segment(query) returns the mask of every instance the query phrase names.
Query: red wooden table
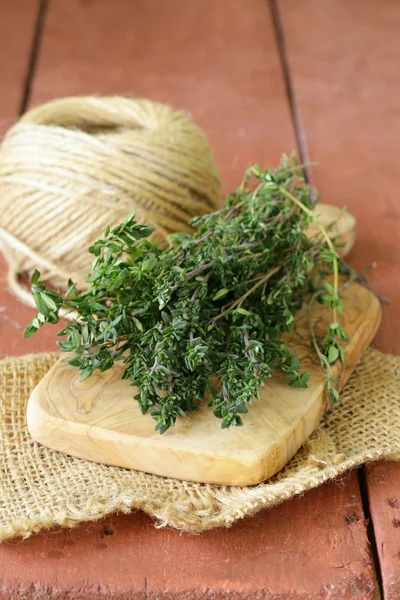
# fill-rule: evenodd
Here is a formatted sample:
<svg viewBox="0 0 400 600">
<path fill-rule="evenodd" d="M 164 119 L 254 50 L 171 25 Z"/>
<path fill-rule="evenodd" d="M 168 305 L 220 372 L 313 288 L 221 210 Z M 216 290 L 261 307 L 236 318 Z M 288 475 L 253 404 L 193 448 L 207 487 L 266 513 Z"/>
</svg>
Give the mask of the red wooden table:
<svg viewBox="0 0 400 600">
<path fill-rule="evenodd" d="M 320 163 L 312 175 L 318 187 L 326 190 L 326 202 L 347 206 L 358 220 L 359 240 L 349 260 L 357 267 L 377 260 L 378 266 L 372 276 L 373 288 L 391 298 L 391 306 L 385 306 L 383 324 L 374 344 L 383 351 L 400 353 L 400 277 L 400 205 L 398 201 L 400 120 L 399 42 L 400 4 L 394 0 L 201 0 L 40 0 L 0 0 L 0 127 L 4 131 L 24 107 L 58 96 L 89 93 L 124 94 L 150 97 L 189 110 L 208 135 L 214 147 L 226 191 L 235 187 L 250 161 L 274 166 L 282 153 L 298 147 L 303 159 Z M 400 464 L 385 463 L 370 466 L 229 528 L 195 536 L 155 529 L 150 518 L 139 512 L 67 530 L 56 530 L 0 546 L 0 598 L 156 599 L 165 600 L 197 598 L 232 599 L 375 598 L 378 593 L 387 600 L 400 598 Z M 23 343 L 21 331 L 34 312 L 15 301 L 6 290 L 6 265 L 1 261 L 0 321 L 1 355 L 13 355 L 55 348 L 51 328 Z"/>
</svg>

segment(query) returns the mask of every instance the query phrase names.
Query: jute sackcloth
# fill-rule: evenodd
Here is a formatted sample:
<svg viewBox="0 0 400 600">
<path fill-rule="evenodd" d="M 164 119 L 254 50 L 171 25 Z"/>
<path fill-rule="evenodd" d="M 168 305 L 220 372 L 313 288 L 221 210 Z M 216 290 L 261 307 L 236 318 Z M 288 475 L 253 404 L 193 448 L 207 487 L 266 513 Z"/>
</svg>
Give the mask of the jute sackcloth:
<svg viewBox="0 0 400 600">
<path fill-rule="evenodd" d="M 400 370 L 400 357 L 389 356 L 369 349 L 342 393 L 342 404 L 332 407 L 322 423 L 302 448 L 281 472 L 266 482 L 253 487 L 225 487 L 185 482 L 80 460 L 48 449 L 30 439 L 26 425 L 26 404 L 31 391 L 57 359 L 58 354 L 44 354 L 5 359 L 0 365 L 0 539 L 5 540 L 17 536 L 26 536 L 54 525 L 71 527 L 81 522 L 101 518 L 115 511 L 128 512 L 137 507 L 155 518 L 158 526 L 168 525 L 186 531 L 196 532 L 222 526 L 226 527 L 245 516 L 275 505 L 339 475 L 350 468 L 368 461 L 383 459 L 400 459 L 400 383 L 395 376 L 396 369 Z"/>
</svg>

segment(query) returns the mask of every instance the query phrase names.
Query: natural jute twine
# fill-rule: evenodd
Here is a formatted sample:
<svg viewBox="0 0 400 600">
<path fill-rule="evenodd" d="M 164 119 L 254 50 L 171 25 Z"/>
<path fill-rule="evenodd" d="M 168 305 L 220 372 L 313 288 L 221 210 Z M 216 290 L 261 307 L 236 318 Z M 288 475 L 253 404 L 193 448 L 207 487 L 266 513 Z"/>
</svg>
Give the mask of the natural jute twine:
<svg viewBox="0 0 400 600">
<path fill-rule="evenodd" d="M 128 512 L 137 507 L 155 518 L 158 526 L 169 525 L 182 530 L 195 532 L 223 526 L 228 527 L 237 520 L 309 490 L 357 465 L 377 459 L 400 459 L 400 382 L 394 377 L 395 369 L 400 370 L 400 357 L 391 357 L 371 349 L 365 356 L 350 379 L 342 395 L 342 404 L 332 408 L 316 431 L 283 470 L 265 483 L 250 487 L 225 487 L 180 481 L 85 461 L 50 450 L 33 441 L 28 434 L 26 424 L 26 404 L 31 391 L 60 356 L 56 354 L 33 355 L 17 358 L 10 358 L 0 362 L 0 539 L 5 540 L 19 535 L 24 536 L 55 525 L 71 527 L 83 521 L 99 519 L 115 511 Z"/>
<path fill-rule="evenodd" d="M 39 268 L 43 279 L 55 285 L 65 285 L 70 277 L 84 288 L 90 265 L 89 245 L 102 236 L 107 225 L 116 226 L 136 207 L 137 221 L 153 224 L 156 237 L 163 239 L 172 231 L 189 230 L 187 223 L 191 216 L 212 211 L 219 204 L 220 182 L 210 146 L 202 130 L 183 112 L 175 112 L 168 106 L 145 100 L 137 100 L 120 97 L 88 97 L 64 98 L 41 105 L 28 112 L 8 131 L 0 148 L 0 242 L 9 264 L 9 287 L 23 301 L 32 305 L 32 295 L 18 282 L 21 275 Z"/>
</svg>

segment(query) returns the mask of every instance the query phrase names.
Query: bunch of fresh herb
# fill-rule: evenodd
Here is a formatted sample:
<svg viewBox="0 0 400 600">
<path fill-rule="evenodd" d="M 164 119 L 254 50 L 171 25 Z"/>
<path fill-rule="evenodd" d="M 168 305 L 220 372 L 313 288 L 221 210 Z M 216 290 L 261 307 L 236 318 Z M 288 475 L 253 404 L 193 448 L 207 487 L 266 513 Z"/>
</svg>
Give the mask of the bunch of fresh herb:
<svg viewBox="0 0 400 600">
<path fill-rule="evenodd" d="M 39 314 L 26 329 L 25 335 L 29 336 L 45 323 L 58 323 L 60 309 L 73 311 L 79 315 L 58 334 L 67 338 L 58 342 L 62 352 L 74 353 L 68 363 L 80 369 L 82 381 L 96 370 L 104 371 L 111 368 L 116 361 L 122 361 L 125 366 L 122 377 L 139 390 L 135 396 L 143 413 L 149 412 L 156 421 L 156 429 L 162 433 L 175 424 L 176 419 L 196 409 L 200 401 L 207 399 L 223 428 L 243 424 L 241 415 L 248 412 L 248 406 L 259 394 L 259 387 L 278 370 L 284 372 L 289 386 L 306 387 L 310 375 L 301 371 L 298 358 L 291 351 L 283 335 L 292 330 L 296 312 L 307 299 L 311 305 L 314 300 L 326 302 L 332 313 L 332 322 L 321 345 L 312 331 L 312 342 L 326 373 L 326 383 L 331 401 L 340 400 L 330 373 L 330 365 L 343 358 L 342 341 L 347 339 L 337 320 L 337 312 L 342 309 L 338 286 L 339 260 L 334 244 L 313 210 L 311 191 L 295 158 L 284 156 L 278 168 L 263 171 L 257 164 L 249 168 L 239 189 L 228 196 L 225 206 L 215 213 L 195 218 L 191 221 L 195 234 L 179 233 L 170 236 L 170 246 L 165 250 L 145 239 L 152 231 L 151 227 L 135 223 L 133 214 L 113 230 L 107 229 L 103 237 L 88 250 L 94 255 L 89 277 L 90 289 L 80 293 L 71 281 L 65 294 L 45 287 L 39 280 L 40 273 L 36 271 L 32 278 L 32 291 Z M 320 234 L 310 240 L 305 231 L 311 222 L 317 222 Z M 327 282 L 327 276 L 333 273 L 333 284 Z"/>
</svg>

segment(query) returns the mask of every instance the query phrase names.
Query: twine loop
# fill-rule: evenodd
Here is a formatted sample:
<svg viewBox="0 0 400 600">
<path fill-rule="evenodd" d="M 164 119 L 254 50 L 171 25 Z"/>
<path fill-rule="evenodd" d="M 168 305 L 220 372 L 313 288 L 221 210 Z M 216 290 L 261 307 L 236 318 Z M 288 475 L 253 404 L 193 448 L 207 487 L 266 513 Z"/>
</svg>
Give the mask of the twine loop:
<svg viewBox="0 0 400 600">
<path fill-rule="evenodd" d="M 207 138 L 201 129 L 183 112 L 175 112 L 168 106 L 149 101 L 117 97 L 87 96 L 55 100 L 30 110 L 7 133 L 0 148 L 0 241 L 9 265 L 9 287 L 21 299 L 32 305 L 30 293 L 19 281 L 22 274 L 31 274 L 36 267 L 42 272 L 42 279 L 56 286 L 63 286 L 71 276 L 84 289 L 91 259 L 86 249 L 103 234 L 107 225 L 116 226 L 135 208 L 137 221 L 151 224 L 155 229 L 153 236 L 165 243 L 167 234 L 179 230 L 190 230 L 188 220 L 195 215 L 210 212 L 217 207 L 220 193 L 220 181 Z"/>
</svg>

